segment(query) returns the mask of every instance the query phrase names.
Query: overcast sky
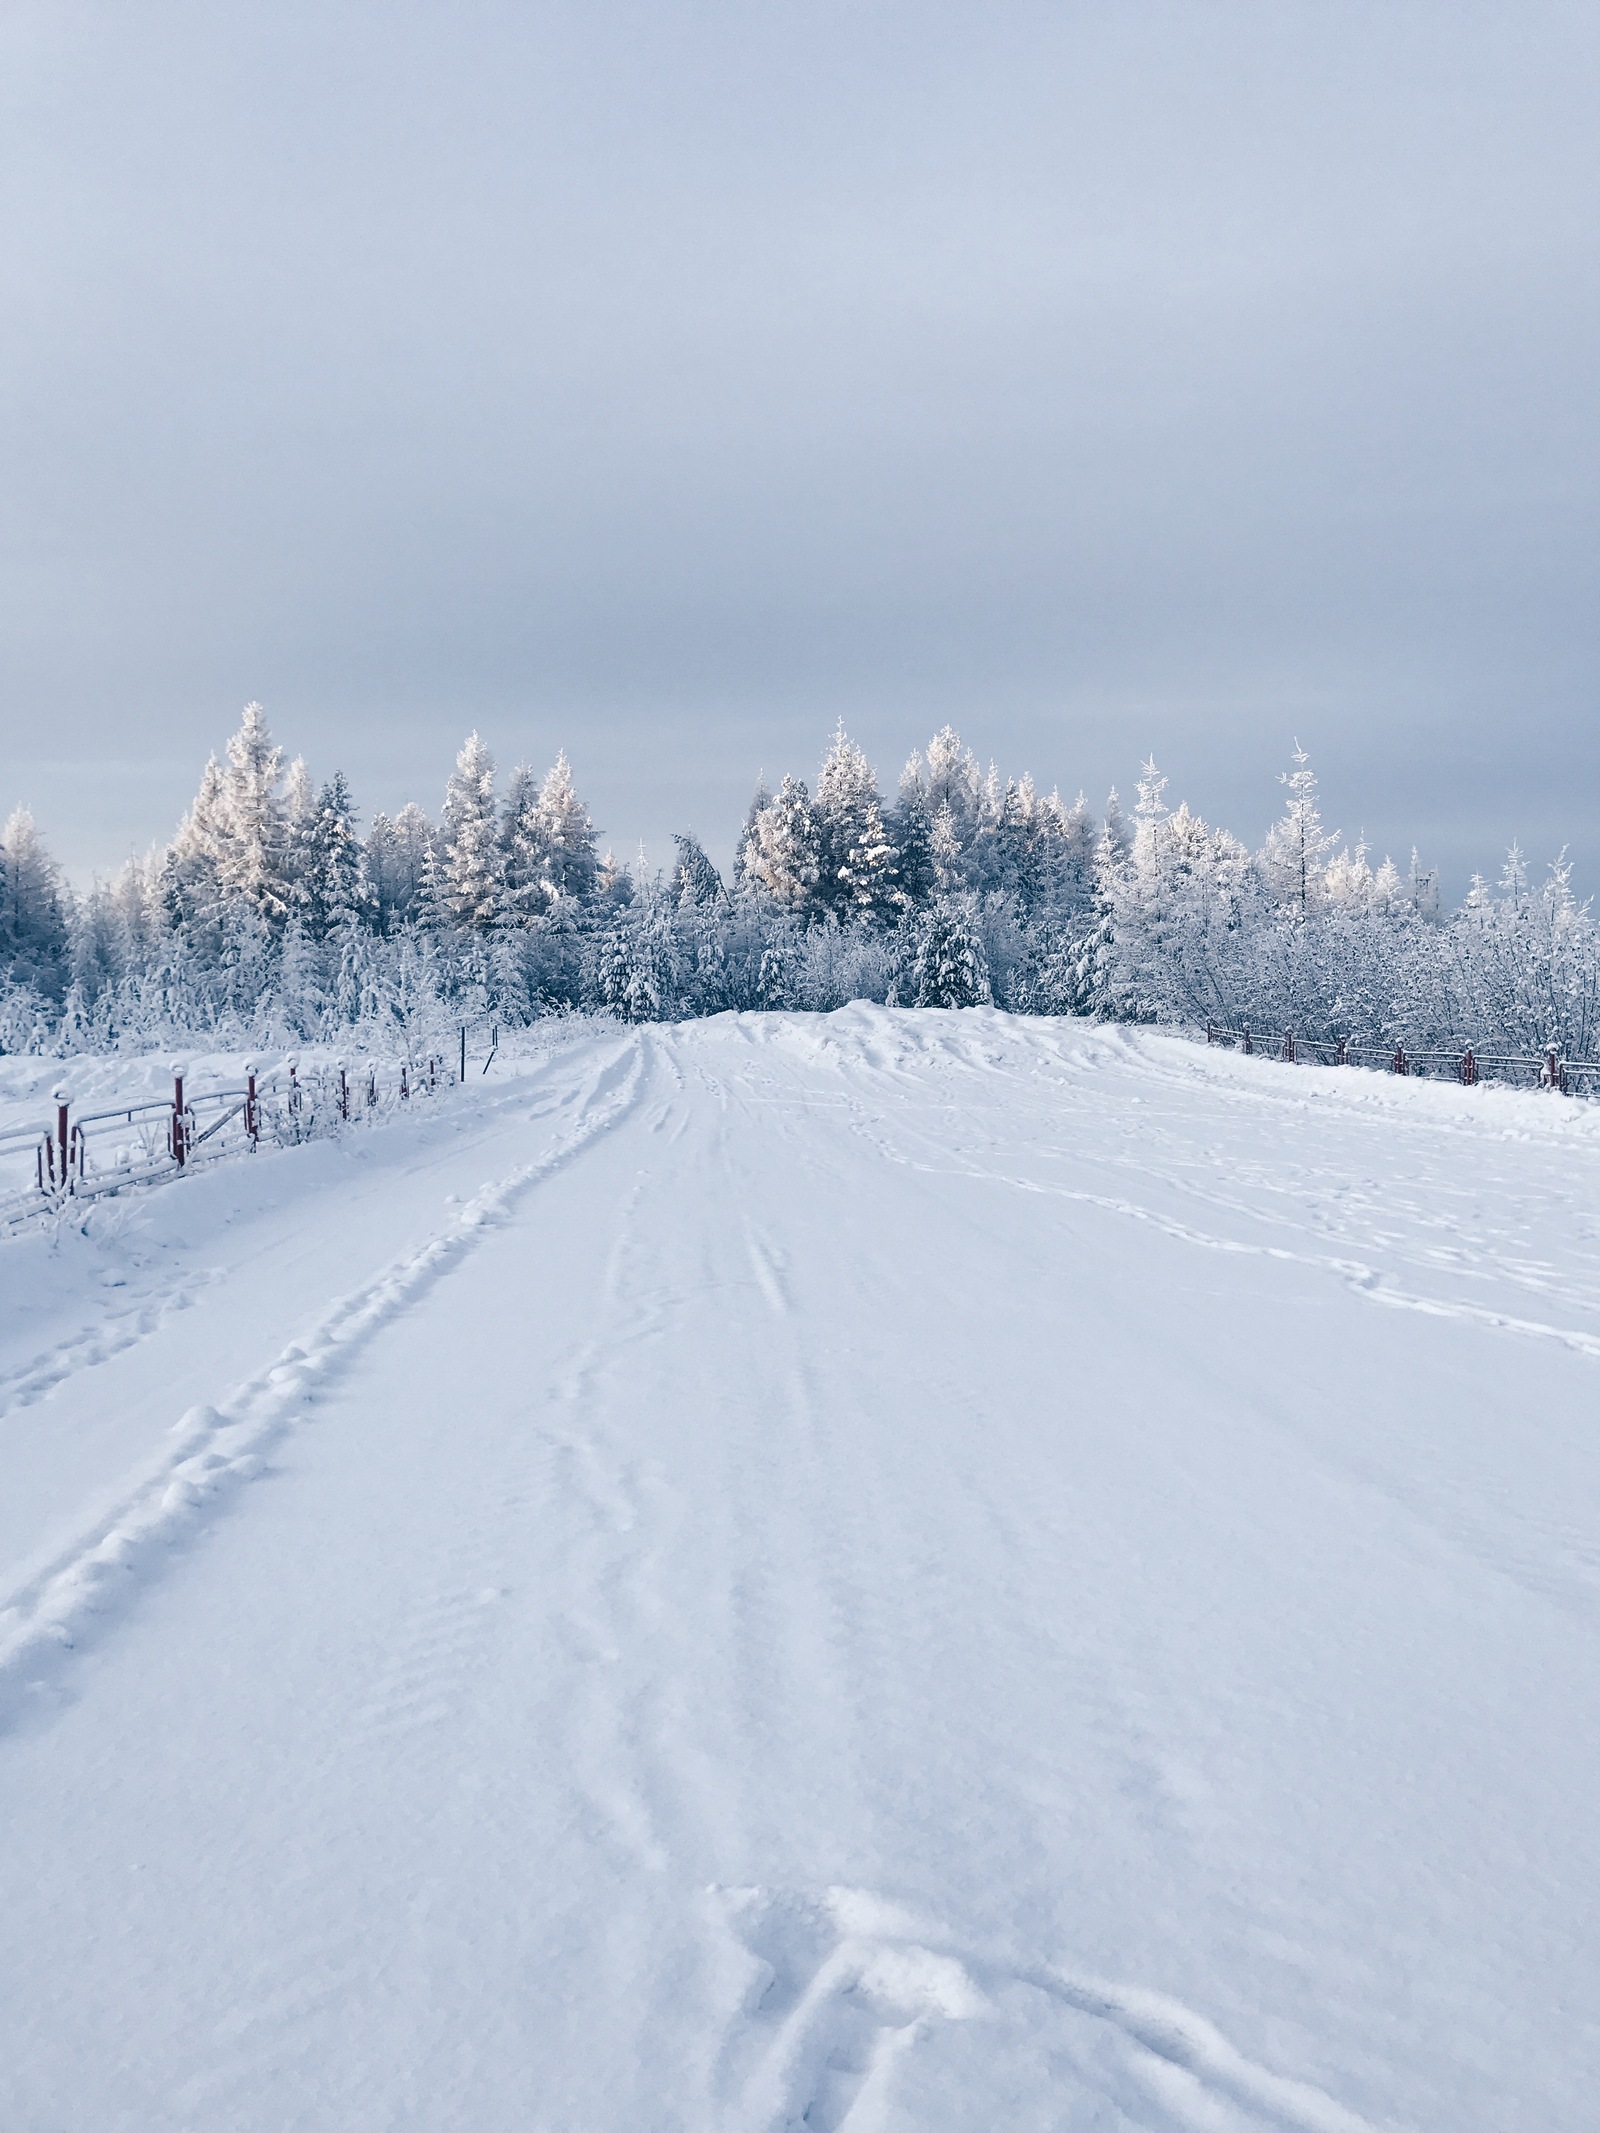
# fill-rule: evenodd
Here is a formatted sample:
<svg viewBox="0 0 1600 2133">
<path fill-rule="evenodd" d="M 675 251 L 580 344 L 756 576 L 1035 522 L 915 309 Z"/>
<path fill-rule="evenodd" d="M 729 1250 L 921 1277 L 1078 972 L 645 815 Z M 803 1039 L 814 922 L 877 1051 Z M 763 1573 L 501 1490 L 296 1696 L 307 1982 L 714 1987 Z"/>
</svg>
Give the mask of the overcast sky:
<svg viewBox="0 0 1600 2133">
<path fill-rule="evenodd" d="M 169 831 L 250 696 L 318 776 L 343 766 L 364 808 L 437 799 L 464 731 L 542 767 L 561 746 L 618 849 L 692 825 L 725 858 L 758 770 L 808 774 L 841 714 L 892 784 L 906 751 L 948 718 L 986 759 L 1099 801 L 1153 748 L 1178 797 L 1258 840 L 1296 735 L 1320 769 L 1330 825 L 1436 861 L 1453 891 L 1516 835 L 1540 860 L 1570 841 L 1584 887 L 1600 887 L 1600 8 L 1584 5 L 1203 5 L 543 4 L 10 0 L 0 15 L 0 805 L 24 799 L 79 876 Z"/>
</svg>

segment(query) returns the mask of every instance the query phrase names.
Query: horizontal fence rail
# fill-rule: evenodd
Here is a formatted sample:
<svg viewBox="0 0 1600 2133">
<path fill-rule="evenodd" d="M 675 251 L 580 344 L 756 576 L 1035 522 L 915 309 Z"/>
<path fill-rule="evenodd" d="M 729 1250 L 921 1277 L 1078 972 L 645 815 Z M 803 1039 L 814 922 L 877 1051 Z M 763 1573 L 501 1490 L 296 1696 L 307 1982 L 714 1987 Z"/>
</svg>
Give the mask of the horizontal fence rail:
<svg viewBox="0 0 1600 2133">
<path fill-rule="evenodd" d="M 263 1142 L 284 1147 L 348 1129 L 432 1095 L 456 1079 L 442 1054 L 413 1062 L 342 1062 L 304 1069 L 295 1057 L 266 1074 L 247 1063 L 239 1084 L 196 1090 L 182 1062 L 172 1065 L 172 1096 L 135 1101 L 91 1112 L 74 1113 L 71 1093 L 65 1086 L 53 1091 L 50 1120 L 0 1130 L 0 1229 L 129 1188 L 181 1176 L 228 1157 L 253 1153 Z"/>
<path fill-rule="evenodd" d="M 1571 1058 L 1552 1047 L 1536 1053 L 1488 1053 L 1470 1045 L 1456 1050 L 1433 1047 L 1410 1049 L 1401 1044 L 1368 1046 L 1347 1038 L 1305 1039 L 1290 1031 L 1274 1033 L 1207 1021 L 1206 1044 L 1223 1044 L 1245 1052 L 1286 1062 L 1344 1066 L 1367 1066 L 1399 1075 L 1440 1076 L 1474 1087 L 1483 1078 L 1509 1080 L 1563 1094 L 1593 1092 L 1600 1084 L 1600 1060 Z"/>
</svg>

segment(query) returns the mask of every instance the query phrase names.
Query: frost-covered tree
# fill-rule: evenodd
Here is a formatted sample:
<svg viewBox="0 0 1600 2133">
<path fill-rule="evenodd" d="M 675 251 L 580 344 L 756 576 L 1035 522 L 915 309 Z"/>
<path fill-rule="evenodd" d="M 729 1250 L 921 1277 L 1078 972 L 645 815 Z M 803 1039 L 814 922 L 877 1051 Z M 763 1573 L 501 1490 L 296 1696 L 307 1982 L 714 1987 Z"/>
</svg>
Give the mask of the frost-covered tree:
<svg viewBox="0 0 1600 2133">
<path fill-rule="evenodd" d="M 309 938 L 321 942 L 336 931 L 366 924 L 375 914 L 376 900 L 367 875 L 364 849 L 356 834 L 354 801 L 343 773 L 337 771 L 320 792 L 304 843 L 299 908 Z"/>
<path fill-rule="evenodd" d="M 679 951 L 673 924 L 673 903 L 657 882 L 646 879 L 628 906 L 621 909 L 600 935 L 595 954 L 593 989 L 596 1003 L 629 1023 L 670 1019 L 676 1011 L 680 976 Z"/>
<path fill-rule="evenodd" d="M 862 749 L 848 738 L 841 721 L 822 767 L 812 811 L 816 844 L 816 880 L 810 901 L 818 911 L 842 918 L 887 919 L 899 908 L 897 853 L 885 825 L 883 805 L 875 775 Z"/>
<path fill-rule="evenodd" d="M 225 903 L 245 903 L 269 923 L 280 923 L 288 916 L 281 807 L 282 753 L 273 741 L 260 703 L 252 702 L 244 708 L 240 726 L 227 744 L 225 764 L 221 771 L 216 864 L 218 886 Z"/>
<path fill-rule="evenodd" d="M 777 795 L 755 814 L 741 852 L 743 879 L 761 888 L 779 907 L 802 916 L 812 908 L 821 872 L 821 839 L 806 782 L 785 775 Z"/>
<path fill-rule="evenodd" d="M 910 1004 L 918 1007 L 957 1008 L 989 1004 L 992 998 L 990 974 L 972 899 L 952 897 L 938 899 L 922 914 L 916 926 L 910 974 Z"/>
<path fill-rule="evenodd" d="M 520 765 L 510 779 L 500 828 L 504 893 L 508 911 L 524 923 L 550 914 L 563 900 L 583 906 L 594 897 L 597 870 L 596 833 L 588 811 L 576 791 L 564 752 L 537 787 L 530 769 Z"/>
<path fill-rule="evenodd" d="M 671 878 L 672 895 L 679 908 L 692 907 L 712 908 L 726 901 L 726 894 L 719 873 L 697 838 L 691 833 L 679 833 L 673 839 L 677 856 Z"/>
<path fill-rule="evenodd" d="M 1280 782 L 1289 789 L 1285 811 L 1269 832 L 1259 858 L 1260 871 L 1269 888 L 1296 919 L 1303 921 L 1322 899 L 1328 859 L 1338 841 L 1338 834 L 1324 831 L 1317 800 L 1317 780 L 1309 765 L 1309 757 L 1296 741 L 1293 758 L 1296 769 L 1282 775 Z"/>
<path fill-rule="evenodd" d="M 493 926 L 501 910 L 503 867 L 495 804 L 495 766 L 493 756 L 475 730 L 464 743 L 447 786 L 440 827 L 442 851 L 435 853 L 433 895 L 449 922 L 481 931 Z"/>
<path fill-rule="evenodd" d="M 0 976 L 51 999 L 60 995 L 67 977 L 68 907 L 59 869 L 41 841 L 31 812 L 18 806 L 0 831 Z"/>
</svg>

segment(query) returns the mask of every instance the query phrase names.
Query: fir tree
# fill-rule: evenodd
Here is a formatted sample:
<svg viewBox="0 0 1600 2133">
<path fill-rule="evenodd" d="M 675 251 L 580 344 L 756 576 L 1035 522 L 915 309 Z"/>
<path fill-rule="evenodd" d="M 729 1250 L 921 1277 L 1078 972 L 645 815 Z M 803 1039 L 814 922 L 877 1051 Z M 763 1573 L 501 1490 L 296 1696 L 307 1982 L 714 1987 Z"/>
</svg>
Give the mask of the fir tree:
<svg viewBox="0 0 1600 2133">
<path fill-rule="evenodd" d="M 48 1000 L 59 997 L 65 985 L 68 942 L 67 903 L 59 870 L 40 839 L 32 815 L 25 807 L 16 808 L 0 833 L 0 970 L 13 984 L 29 987 Z"/>
<path fill-rule="evenodd" d="M 1269 886 L 1297 920 L 1304 920 L 1321 899 L 1328 857 L 1337 843 L 1337 834 L 1323 831 L 1317 800 L 1317 782 L 1308 757 L 1297 741 L 1294 752 L 1295 771 L 1283 774 L 1280 780 L 1290 791 L 1285 813 L 1270 831 L 1260 856 L 1260 869 Z"/>
<path fill-rule="evenodd" d="M 806 783 L 786 775 L 776 796 L 756 815 L 742 850 L 742 873 L 782 908 L 806 916 L 813 905 L 821 869 L 820 834 Z"/>
<path fill-rule="evenodd" d="M 989 967 L 970 899 L 941 897 L 927 911 L 918 923 L 911 971 L 912 1005 L 919 1007 L 957 1008 L 989 1004 L 992 998 Z"/>
<path fill-rule="evenodd" d="M 485 930 L 493 926 L 501 908 L 502 864 L 494 797 L 495 766 L 492 754 L 475 731 L 464 744 L 448 784 L 441 821 L 443 852 L 435 857 L 436 882 L 433 893 L 451 922 L 468 929 Z"/>
<path fill-rule="evenodd" d="M 719 873 L 697 838 L 691 832 L 673 836 L 677 857 L 672 876 L 672 893 L 678 908 L 713 907 L 726 901 L 726 894 Z"/>
<path fill-rule="evenodd" d="M 816 881 L 812 899 L 817 909 L 841 917 L 888 918 L 899 905 L 895 849 L 886 829 L 875 776 L 863 751 L 847 737 L 841 721 L 821 772 L 812 813 L 816 843 Z"/>
</svg>

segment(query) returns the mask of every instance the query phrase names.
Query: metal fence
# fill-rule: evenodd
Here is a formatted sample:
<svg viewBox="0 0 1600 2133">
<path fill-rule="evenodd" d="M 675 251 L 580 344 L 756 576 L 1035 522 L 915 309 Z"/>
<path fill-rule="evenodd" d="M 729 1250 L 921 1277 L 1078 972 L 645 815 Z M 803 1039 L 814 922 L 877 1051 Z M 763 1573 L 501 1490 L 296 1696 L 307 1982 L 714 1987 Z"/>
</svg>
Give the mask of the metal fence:
<svg viewBox="0 0 1600 2133">
<path fill-rule="evenodd" d="M 1600 1060 L 1570 1058 L 1553 1048 L 1529 1054 L 1484 1052 L 1471 1045 L 1457 1049 L 1365 1045 L 1348 1038 L 1305 1039 L 1290 1031 L 1267 1033 L 1207 1021 L 1206 1044 L 1224 1044 L 1244 1052 L 1285 1061 L 1340 1066 L 1366 1066 L 1396 1074 L 1447 1078 L 1471 1087 L 1483 1079 L 1502 1080 L 1564 1094 L 1593 1093 L 1600 1082 Z"/>
<path fill-rule="evenodd" d="M 12 1227 L 84 1201 L 191 1172 L 232 1156 L 254 1152 L 262 1143 L 287 1146 L 347 1129 L 430 1096 L 456 1078 L 437 1054 L 415 1063 L 343 1062 L 303 1069 L 295 1057 L 264 1075 L 247 1062 L 239 1085 L 193 1089 L 183 1062 L 172 1065 L 172 1095 L 76 1114 L 67 1087 L 54 1091 L 52 1120 L 0 1131 L 0 1226 Z"/>
</svg>

